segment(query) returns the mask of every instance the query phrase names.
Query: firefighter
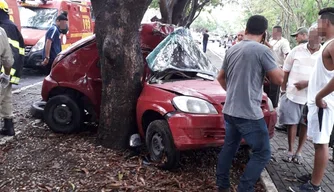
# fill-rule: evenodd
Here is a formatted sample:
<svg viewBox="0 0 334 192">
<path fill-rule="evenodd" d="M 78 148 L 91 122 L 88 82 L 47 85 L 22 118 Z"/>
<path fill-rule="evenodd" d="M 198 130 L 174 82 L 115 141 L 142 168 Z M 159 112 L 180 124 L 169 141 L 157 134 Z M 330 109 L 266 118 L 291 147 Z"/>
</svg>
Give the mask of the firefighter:
<svg viewBox="0 0 334 192">
<path fill-rule="evenodd" d="M 0 0 L 0 26 L 4 29 L 7 34 L 9 43 L 11 48 L 14 60 L 14 64 L 10 70 L 10 78 L 9 85 L 4 88 L 1 92 L 0 103 L 0 110 L 1 116 L 4 120 L 4 125 L 0 132 L 1 135 L 14 136 L 15 134 L 13 122 L 13 116 L 12 93 L 12 84 L 18 84 L 19 82 L 21 73 L 23 69 L 24 59 L 24 41 L 22 36 L 16 25 L 9 19 L 9 11 L 8 4 L 4 0 Z M 2 66 L 1 72 L 3 73 L 6 69 Z"/>
</svg>

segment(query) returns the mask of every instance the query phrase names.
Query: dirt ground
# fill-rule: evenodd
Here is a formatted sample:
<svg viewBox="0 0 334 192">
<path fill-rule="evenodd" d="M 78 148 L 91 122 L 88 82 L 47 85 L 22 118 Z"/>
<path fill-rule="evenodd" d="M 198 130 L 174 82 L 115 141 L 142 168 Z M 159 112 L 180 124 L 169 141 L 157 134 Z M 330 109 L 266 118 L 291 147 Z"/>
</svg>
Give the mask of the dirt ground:
<svg viewBox="0 0 334 192">
<path fill-rule="evenodd" d="M 4 144 L 0 144 L 0 192 L 23 191 L 35 192 L 40 191 L 58 191 L 71 192 L 88 191 L 92 192 L 103 191 L 185 191 L 193 192 L 198 191 L 215 191 L 215 167 L 219 150 L 217 148 L 198 151 L 189 151 L 182 154 L 181 161 L 181 168 L 171 172 L 160 170 L 153 165 L 146 161 L 145 152 L 138 156 L 129 157 L 130 151 L 118 152 L 96 145 L 96 129 L 92 129 L 78 134 L 68 135 L 56 134 L 50 131 L 42 121 L 33 119 L 29 114 L 29 109 L 32 102 L 40 98 L 40 87 L 22 92 L 13 96 L 16 101 L 15 124 L 17 130 L 22 131 L 14 139 Z M 247 156 L 245 153 L 239 153 L 234 161 L 231 173 L 231 180 L 234 187 L 237 185 L 237 181 L 245 167 Z M 256 188 L 256 192 L 264 191 L 263 186 L 258 182 Z"/>
</svg>

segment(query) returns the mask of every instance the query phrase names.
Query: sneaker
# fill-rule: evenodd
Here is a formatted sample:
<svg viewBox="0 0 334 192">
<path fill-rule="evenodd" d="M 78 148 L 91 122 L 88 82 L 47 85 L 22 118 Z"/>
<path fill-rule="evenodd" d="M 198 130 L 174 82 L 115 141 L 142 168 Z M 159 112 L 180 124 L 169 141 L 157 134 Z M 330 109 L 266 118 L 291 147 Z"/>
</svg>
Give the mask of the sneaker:
<svg viewBox="0 0 334 192">
<path fill-rule="evenodd" d="M 277 123 L 275 126 L 276 129 L 280 131 L 287 131 L 287 127 L 285 125 L 279 124 Z"/>
<path fill-rule="evenodd" d="M 318 188 L 320 189 L 315 189 L 311 183 L 310 182 L 309 180 L 308 182 L 307 182 L 304 184 L 297 187 L 289 187 L 289 191 L 292 192 L 322 192 L 321 187 Z"/>
<path fill-rule="evenodd" d="M 312 174 L 306 174 L 299 176 L 295 175 L 295 179 L 296 178 L 298 182 L 305 183 L 311 180 L 311 178 Z"/>
</svg>

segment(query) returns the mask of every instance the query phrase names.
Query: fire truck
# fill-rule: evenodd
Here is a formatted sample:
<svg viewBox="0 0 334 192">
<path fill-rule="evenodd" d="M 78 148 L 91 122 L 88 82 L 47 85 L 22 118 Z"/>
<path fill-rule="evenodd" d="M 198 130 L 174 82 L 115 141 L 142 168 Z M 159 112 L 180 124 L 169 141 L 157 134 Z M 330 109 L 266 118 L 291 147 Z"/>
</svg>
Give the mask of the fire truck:
<svg viewBox="0 0 334 192">
<path fill-rule="evenodd" d="M 14 23 L 20 23 L 21 27 L 21 32 L 25 42 L 25 60 L 24 67 L 29 68 L 40 68 L 42 61 L 42 53 L 45 43 L 45 35 L 47 31 L 55 22 L 57 16 L 63 13 L 67 13 L 68 21 L 68 33 L 65 35 L 61 35 L 62 48 L 63 50 L 82 38 L 92 35 L 94 30 L 94 19 L 92 19 L 93 14 L 90 2 L 86 0 L 82 1 L 66 0 L 22 0 L 18 2 L 19 17 L 20 21 Z M 14 11 L 14 17 L 16 14 Z"/>
</svg>

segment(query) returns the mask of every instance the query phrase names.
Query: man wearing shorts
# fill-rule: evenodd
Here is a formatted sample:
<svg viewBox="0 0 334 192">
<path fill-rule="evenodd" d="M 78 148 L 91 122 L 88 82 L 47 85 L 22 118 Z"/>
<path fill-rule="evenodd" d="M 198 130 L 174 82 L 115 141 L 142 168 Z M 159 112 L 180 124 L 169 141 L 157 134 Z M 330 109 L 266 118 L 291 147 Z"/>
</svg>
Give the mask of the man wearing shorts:
<svg viewBox="0 0 334 192">
<path fill-rule="evenodd" d="M 330 136 L 334 125 L 334 7 L 321 9 L 320 9 L 318 23 L 318 33 L 321 37 L 325 37 L 326 41 L 319 52 L 319 55 L 309 81 L 308 92 L 308 129 L 307 133 L 308 137 L 312 139 L 315 147 L 314 168 L 312 174 L 311 180 L 298 187 L 290 187 L 290 191 L 303 192 L 322 192 L 320 185 L 329 159 L 329 148 L 328 144 L 330 140 Z"/>
<path fill-rule="evenodd" d="M 287 162 L 294 162 L 298 164 L 302 164 L 301 149 L 306 140 L 307 128 L 306 124 L 301 123 L 302 113 L 303 107 L 307 101 L 307 93 L 308 81 L 316 60 L 315 59 L 321 46 L 321 39 L 318 35 L 316 25 L 313 25 L 308 32 L 310 37 L 308 43 L 302 44 L 294 48 L 287 57 L 283 66 L 284 76 L 284 80 L 281 87 L 283 95 L 281 98 L 280 106 L 278 111 L 279 115 L 279 123 L 285 125 L 288 129 L 288 143 L 289 147 L 288 152 L 283 160 Z M 299 144 L 295 153 L 293 153 L 293 147 L 295 142 L 297 127 L 300 122 L 300 127 Z"/>
</svg>

